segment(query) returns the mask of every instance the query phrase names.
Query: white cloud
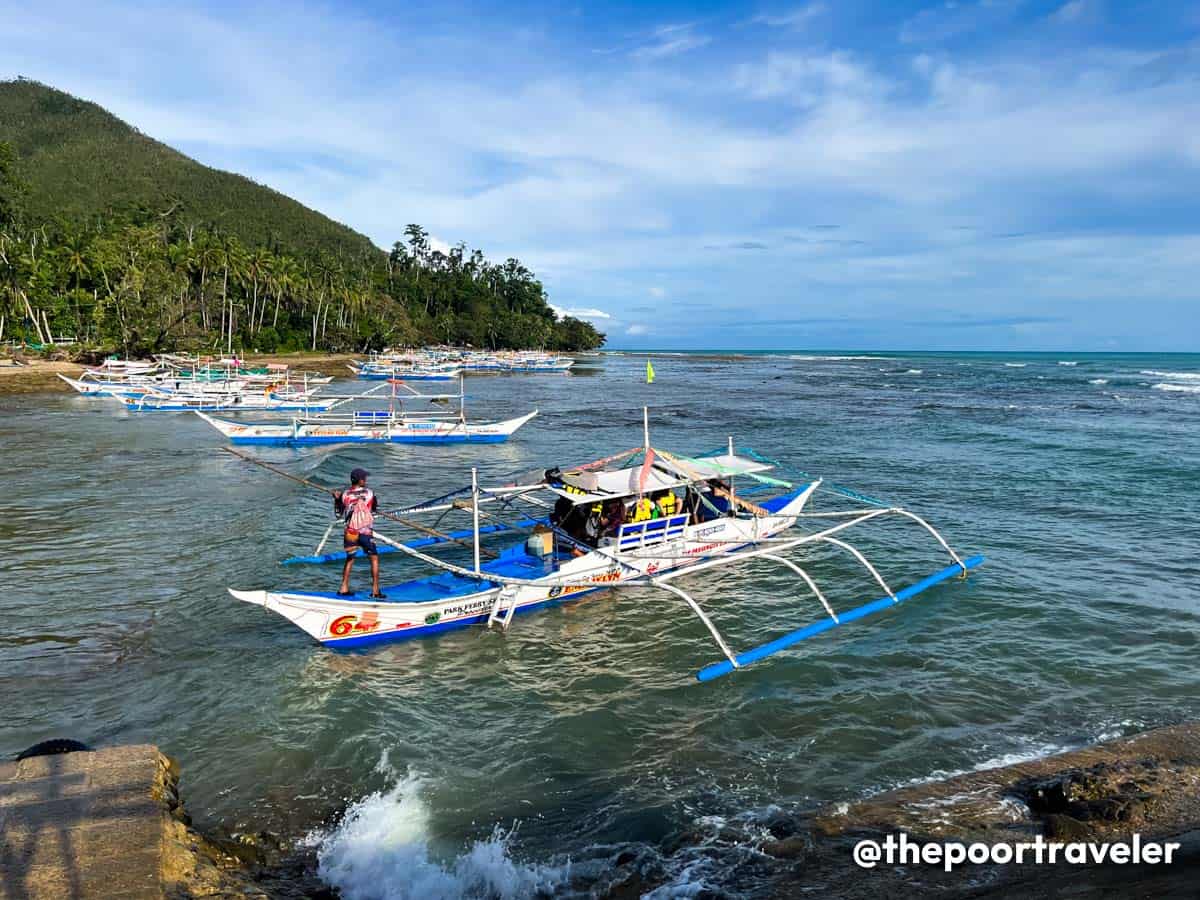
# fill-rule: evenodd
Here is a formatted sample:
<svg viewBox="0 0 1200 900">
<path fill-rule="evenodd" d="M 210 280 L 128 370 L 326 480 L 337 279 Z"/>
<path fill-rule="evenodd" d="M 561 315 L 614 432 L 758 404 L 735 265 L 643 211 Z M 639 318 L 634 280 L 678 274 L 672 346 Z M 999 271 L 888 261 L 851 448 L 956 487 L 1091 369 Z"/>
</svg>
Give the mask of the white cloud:
<svg viewBox="0 0 1200 900">
<path fill-rule="evenodd" d="M 827 6 L 822 2 L 814 2 L 783 12 L 771 14 L 765 13 L 757 15 L 750 20 L 752 24 L 759 24 L 771 27 L 786 28 L 798 30 L 808 25 L 811 21 L 827 12 Z"/>
<path fill-rule="evenodd" d="M 947 0 L 941 4 L 923 9 L 904 23 L 900 29 L 899 38 L 903 43 L 933 43 L 947 41 L 1001 24 L 1011 18 L 1022 4 L 1022 0 L 980 0 L 974 3 L 957 0 Z"/>
<path fill-rule="evenodd" d="M 628 326 L 625 333 L 629 336 L 637 336 L 644 335 L 649 332 L 645 325 L 635 323 Z"/>
<path fill-rule="evenodd" d="M 560 318 L 569 317 L 580 319 L 603 320 L 607 320 L 612 318 L 611 314 L 596 308 L 563 308 L 550 303 L 551 310 Z"/>
<path fill-rule="evenodd" d="M 918 284 L 923 298 L 945 288 L 1003 303 L 1000 290 L 963 289 L 982 270 L 1007 286 L 1006 265 L 1026 265 L 1020 289 L 1040 298 L 1091 290 L 1146 296 L 1200 278 L 1200 266 L 1161 235 L 1127 243 L 1119 223 L 1175 228 L 1200 179 L 1200 98 L 1194 89 L 1196 62 L 1179 48 L 1037 47 L 1035 32 L 977 53 L 924 46 L 905 69 L 856 49 L 784 50 L 777 34 L 768 51 L 749 43 L 680 59 L 678 66 L 629 66 L 628 48 L 583 70 L 555 42 L 561 34 L 496 37 L 498 25 L 428 34 L 388 28 L 319 6 L 255 7 L 229 15 L 150 4 L 135 9 L 105 0 L 78 6 L 47 0 L 36 6 L 10 6 L 0 18 L 1 74 L 26 74 L 95 100 L 150 134 L 210 163 L 243 172 L 391 245 L 414 220 L 448 241 L 464 240 L 498 259 L 516 255 L 535 271 L 565 310 L 616 310 L 608 325 L 622 331 L 625 305 L 669 295 L 673 306 L 697 299 L 734 309 L 743 295 L 762 306 L 799 303 L 833 286 L 842 295 Z M 939 6 L 910 31 L 911 39 L 962 34 L 1009 15 L 1007 1 Z M 1060 264 L 1051 252 L 1066 235 L 991 242 L 987 234 L 1052 228 L 1089 230 L 1116 222 L 1101 254 L 1069 253 Z M 716 24 L 663 26 L 632 52 L 647 62 L 672 58 L 709 41 Z M 770 254 L 713 253 L 704 246 L 770 244 Z M 804 230 L 819 223 L 843 223 L 836 240 Z M 1157 269 L 1155 247 L 1170 263 Z"/>
<path fill-rule="evenodd" d="M 704 46 L 711 42 L 712 38 L 696 33 L 692 24 L 663 25 L 655 30 L 651 41 L 631 51 L 630 56 L 645 61 L 653 61 L 682 54 Z"/>
<path fill-rule="evenodd" d="M 1096 19 L 1099 13 L 1094 0 L 1069 0 L 1048 16 L 1050 21 L 1061 24 L 1079 23 Z"/>
<path fill-rule="evenodd" d="M 796 103 L 814 104 L 832 95 L 851 97 L 882 96 L 889 84 L 846 52 L 815 54 L 780 53 L 772 51 L 760 62 L 739 65 L 735 70 L 733 82 L 736 87 L 755 99 L 787 98 Z"/>
</svg>

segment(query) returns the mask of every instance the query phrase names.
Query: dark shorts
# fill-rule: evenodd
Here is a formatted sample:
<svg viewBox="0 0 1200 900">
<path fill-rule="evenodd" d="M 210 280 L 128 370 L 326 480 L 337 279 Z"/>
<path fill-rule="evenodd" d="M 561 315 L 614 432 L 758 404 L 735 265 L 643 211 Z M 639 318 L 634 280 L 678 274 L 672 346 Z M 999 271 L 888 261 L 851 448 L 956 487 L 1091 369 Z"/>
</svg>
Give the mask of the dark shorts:
<svg viewBox="0 0 1200 900">
<path fill-rule="evenodd" d="M 371 534 L 364 533 L 344 532 L 344 549 L 348 556 L 355 555 L 358 549 L 362 549 L 368 556 L 378 556 L 378 550 Z"/>
</svg>

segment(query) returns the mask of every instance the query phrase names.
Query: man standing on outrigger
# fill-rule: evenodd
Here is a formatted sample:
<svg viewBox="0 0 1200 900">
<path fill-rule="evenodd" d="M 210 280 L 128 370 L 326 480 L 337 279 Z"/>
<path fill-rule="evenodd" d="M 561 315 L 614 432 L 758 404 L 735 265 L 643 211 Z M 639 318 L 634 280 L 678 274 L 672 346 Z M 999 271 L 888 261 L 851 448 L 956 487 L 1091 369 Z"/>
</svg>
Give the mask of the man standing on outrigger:
<svg viewBox="0 0 1200 900">
<path fill-rule="evenodd" d="M 365 485 L 369 473 L 358 467 L 350 473 L 351 488 L 334 494 L 334 515 L 345 518 L 344 549 L 346 554 L 341 585 L 337 593 L 341 596 L 352 596 L 349 586 L 351 572 L 358 550 L 363 549 L 370 561 L 372 580 L 372 598 L 383 599 L 379 581 L 379 560 L 377 547 L 373 539 L 374 512 L 378 507 L 377 496 Z"/>
</svg>

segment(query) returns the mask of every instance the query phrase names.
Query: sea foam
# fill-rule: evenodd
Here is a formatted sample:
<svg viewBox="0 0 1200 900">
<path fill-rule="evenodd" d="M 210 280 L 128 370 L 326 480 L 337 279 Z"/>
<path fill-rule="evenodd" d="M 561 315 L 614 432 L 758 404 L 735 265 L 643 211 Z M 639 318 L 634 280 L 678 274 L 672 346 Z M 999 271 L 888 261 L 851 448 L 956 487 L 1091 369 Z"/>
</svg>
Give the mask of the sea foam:
<svg viewBox="0 0 1200 900">
<path fill-rule="evenodd" d="M 1158 383 L 1151 386 L 1155 389 L 1173 392 L 1196 393 L 1200 393 L 1200 385 L 1191 385 L 1167 383 Z"/>
<path fill-rule="evenodd" d="M 810 361 L 848 361 L 871 360 L 879 360 L 888 359 L 886 357 L 859 355 L 826 356 L 816 355 L 790 355 L 786 358 L 793 360 Z"/>
<path fill-rule="evenodd" d="M 1167 378 L 1181 380 L 1200 380 L 1200 373 L 1194 372 L 1165 371 L 1153 370 L 1141 370 L 1140 374 L 1163 378 Z"/>
<path fill-rule="evenodd" d="M 392 788 L 372 794 L 351 805 L 339 823 L 328 831 L 311 835 L 309 841 L 317 847 L 318 871 L 323 880 L 338 889 L 345 900 L 406 900 L 411 897 L 450 900 L 465 898 L 516 898 L 551 892 L 567 881 L 569 866 L 543 866 L 519 864 L 509 856 L 508 845 L 512 833 L 497 827 L 489 839 L 477 841 L 454 858 L 439 862 L 430 855 L 431 812 L 422 795 L 427 782 L 417 774 L 397 777 Z M 386 757 L 381 767 L 387 771 Z"/>
</svg>

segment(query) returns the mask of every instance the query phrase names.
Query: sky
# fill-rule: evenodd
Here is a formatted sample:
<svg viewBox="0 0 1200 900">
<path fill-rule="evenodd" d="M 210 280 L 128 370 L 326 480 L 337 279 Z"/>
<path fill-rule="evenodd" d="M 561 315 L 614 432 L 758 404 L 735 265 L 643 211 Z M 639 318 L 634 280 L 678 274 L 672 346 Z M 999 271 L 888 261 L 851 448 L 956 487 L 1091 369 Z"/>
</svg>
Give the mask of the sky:
<svg viewBox="0 0 1200 900">
<path fill-rule="evenodd" d="M 100 104 L 146 133 L 208 164 L 248 175 L 366 234 L 386 249 L 415 221 L 446 245 L 462 241 L 496 259 L 516 256 L 540 276 L 556 308 L 591 318 L 614 348 L 1101 350 L 1200 350 L 1200 4 L 1155 0 L 943 0 L 939 2 L 509 3 L 135 3 L 0 0 L 0 77 L 30 77 Z"/>
</svg>

